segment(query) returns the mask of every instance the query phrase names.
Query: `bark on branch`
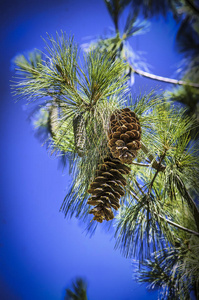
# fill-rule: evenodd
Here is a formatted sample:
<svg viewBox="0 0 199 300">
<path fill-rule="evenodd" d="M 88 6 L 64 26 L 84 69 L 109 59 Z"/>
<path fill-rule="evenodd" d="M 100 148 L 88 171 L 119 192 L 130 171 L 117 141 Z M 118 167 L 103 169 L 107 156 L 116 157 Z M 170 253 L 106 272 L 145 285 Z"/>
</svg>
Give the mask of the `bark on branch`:
<svg viewBox="0 0 199 300">
<path fill-rule="evenodd" d="M 131 70 L 135 73 L 140 75 L 154 80 L 163 82 L 168 83 L 179 85 L 185 85 L 197 88 L 199 88 L 199 84 L 197 83 L 188 82 L 181 80 L 173 79 L 161 76 L 156 75 L 143 71 L 139 69 L 135 69 L 130 65 Z"/>
</svg>

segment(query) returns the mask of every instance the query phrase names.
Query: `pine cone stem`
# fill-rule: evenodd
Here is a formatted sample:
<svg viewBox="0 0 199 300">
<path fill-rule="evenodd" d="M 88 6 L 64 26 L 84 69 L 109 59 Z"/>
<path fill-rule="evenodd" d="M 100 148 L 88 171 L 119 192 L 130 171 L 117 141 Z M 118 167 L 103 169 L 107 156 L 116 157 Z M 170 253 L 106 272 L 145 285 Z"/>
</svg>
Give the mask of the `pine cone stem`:
<svg viewBox="0 0 199 300">
<path fill-rule="evenodd" d="M 146 164 L 142 163 L 132 162 L 132 164 L 145 167 L 150 167 L 151 165 L 150 164 Z"/>
<path fill-rule="evenodd" d="M 152 167 L 157 170 L 162 171 L 164 171 L 166 167 L 166 166 L 163 165 L 158 162 L 155 157 L 148 149 L 142 141 L 141 143 L 141 148 L 145 154 L 147 154 L 148 159 L 149 159 L 152 164 Z"/>
</svg>

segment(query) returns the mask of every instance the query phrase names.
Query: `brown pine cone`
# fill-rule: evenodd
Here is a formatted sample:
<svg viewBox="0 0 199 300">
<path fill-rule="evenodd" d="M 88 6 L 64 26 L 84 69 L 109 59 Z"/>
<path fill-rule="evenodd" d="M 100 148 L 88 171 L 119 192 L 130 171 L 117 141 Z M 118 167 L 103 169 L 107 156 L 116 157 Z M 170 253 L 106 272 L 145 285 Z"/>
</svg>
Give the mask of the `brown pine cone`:
<svg viewBox="0 0 199 300">
<path fill-rule="evenodd" d="M 112 154 L 114 158 L 118 158 L 123 163 L 131 164 L 133 160 L 137 155 L 137 151 L 141 148 L 141 129 L 140 125 L 139 120 L 135 113 L 128 108 L 117 110 L 111 115 L 110 122 L 110 128 L 108 136 L 109 140 L 108 145 Z"/>
<path fill-rule="evenodd" d="M 112 207 L 116 210 L 120 207 L 119 200 L 122 195 L 123 197 L 125 193 L 123 188 L 126 184 L 126 179 L 122 176 L 129 174 L 131 169 L 123 164 L 118 160 L 110 157 L 106 157 L 103 162 L 103 163 L 98 165 L 98 169 L 96 172 L 96 176 L 94 180 L 90 185 L 88 192 L 93 195 L 88 199 L 87 203 L 96 206 L 88 212 L 95 215 L 93 219 L 101 223 L 104 220 L 110 220 L 114 218 Z"/>
</svg>

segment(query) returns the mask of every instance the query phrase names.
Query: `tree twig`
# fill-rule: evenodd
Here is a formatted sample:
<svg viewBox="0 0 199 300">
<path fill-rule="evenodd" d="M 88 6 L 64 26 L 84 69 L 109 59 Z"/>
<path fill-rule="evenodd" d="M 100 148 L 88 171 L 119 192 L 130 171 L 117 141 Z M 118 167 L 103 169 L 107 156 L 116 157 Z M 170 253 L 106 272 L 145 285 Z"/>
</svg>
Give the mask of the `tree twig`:
<svg viewBox="0 0 199 300">
<path fill-rule="evenodd" d="M 152 167 L 155 169 L 160 171 L 164 171 L 166 167 L 166 166 L 163 165 L 158 163 L 156 159 L 152 153 L 150 153 L 150 152 L 143 142 L 142 143 L 141 148 L 146 155 L 147 153 L 148 158 L 152 164 Z"/>
<path fill-rule="evenodd" d="M 151 189 L 152 191 L 153 184 L 158 174 L 161 170 L 161 164 L 166 154 L 167 150 L 165 149 L 162 156 L 161 156 L 160 160 L 158 164 L 157 170 L 149 186 L 148 193 L 149 196 L 151 193 Z"/>
<path fill-rule="evenodd" d="M 140 202 L 140 200 L 136 193 L 135 192 L 135 191 L 130 190 L 130 194 L 139 202 Z"/>
<path fill-rule="evenodd" d="M 132 162 L 132 164 L 145 167 L 150 167 L 151 165 L 150 164 L 146 164 L 142 163 Z"/>
<path fill-rule="evenodd" d="M 199 8 L 196 7 L 192 1 L 188 0 L 184 1 L 187 3 L 189 7 L 191 7 L 194 12 L 198 15 L 199 15 Z"/>
<path fill-rule="evenodd" d="M 168 83 L 179 85 L 184 85 L 191 86 L 197 88 L 199 88 L 199 84 L 198 83 L 188 82 L 181 80 L 173 79 L 161 76 L 156 75 L 143 71 L 139 69 L 135 69 L 129 64 L 130 67 L 133 72 L 137 74 L 154 80 L 163 82 Z"/>
<path fill-rule="evenodd" d="M 187 228 L 174 222 L 170 220 L 165 218 L 159 214 L 155 212 L 153 213 L 158 216 L 158 217 L 166 222 L 171 225 L 182 230 L 195 235 L 198 236 L 199 236 L 199 233 L 190 229 Z M 131 190 L 130 192 L 131 194 L 139 203 L 140 201 L 139 197 L 135 194 L 135 191 L 134 194 Z M 141 188 L 139 185 L 139 189 L 141 189 L 141 192 L 144 193 Z"/>
<path fill-rule="evenodd" d="M 162 220 L 166 221 L 167 223 L 172 225 L 189 233 L 193 234 L 197 236 L 199 236 L 199 233 L 197 232 L 182 226 L 174 222 L 164 218 L 164 217 L 154 212 L 155 214 L 159 216 Z"/>
<path fill-rule="evenodd" d="M 145 195 L 143 190 L 142 189 L 142 188 L 138 182 L 136 181 L 138 180 L 135 180 L 135 184 L 136 184 L 139 190 L 142 194 L 143 195 Z"/>
</svg>

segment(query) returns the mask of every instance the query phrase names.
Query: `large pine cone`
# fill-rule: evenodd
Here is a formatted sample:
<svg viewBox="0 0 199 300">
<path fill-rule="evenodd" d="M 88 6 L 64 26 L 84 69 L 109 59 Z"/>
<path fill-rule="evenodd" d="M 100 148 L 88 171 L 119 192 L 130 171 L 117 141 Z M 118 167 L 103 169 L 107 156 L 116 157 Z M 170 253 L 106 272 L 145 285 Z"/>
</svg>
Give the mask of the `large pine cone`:
<svg viewBox="0 0 199 300">
<path fill-rule="evenodd" d="M 112 154 L 114 158 L 118 158 L 123 163 L 131 164 L 133 160 L 137 155 L 137 151 L 141 148 L 141 129 L 140 125 L 139 120 L 135 113 L 128 108 L 117 110 L 111 115 L 110 121 L 109 140 L 108 145 Z"/>
<path fill-rule="evenodd" d="M 120 207 L 119 200 L 122 195 L 123 197 L 125 193 L 123 188 L 126 184 L 126 179 L 122 176 L 129 174 L 131 169 L 123 164 L 118 160 L 110 157 L 106 157 L 103 162 L 103 163 L 98 165 L 98 169 L 96 172 L 96 176 L 94 180 L 90 185 L 88 192 L 93 195 L 88 199 L 87 203 L 96 206 L 88 212 L 95 215 L 93 219 L 101 223 L 104 220 L 110 220 L 114 218 L 113 212 L 111 207 L 117 210 Z"/>
</svg>

